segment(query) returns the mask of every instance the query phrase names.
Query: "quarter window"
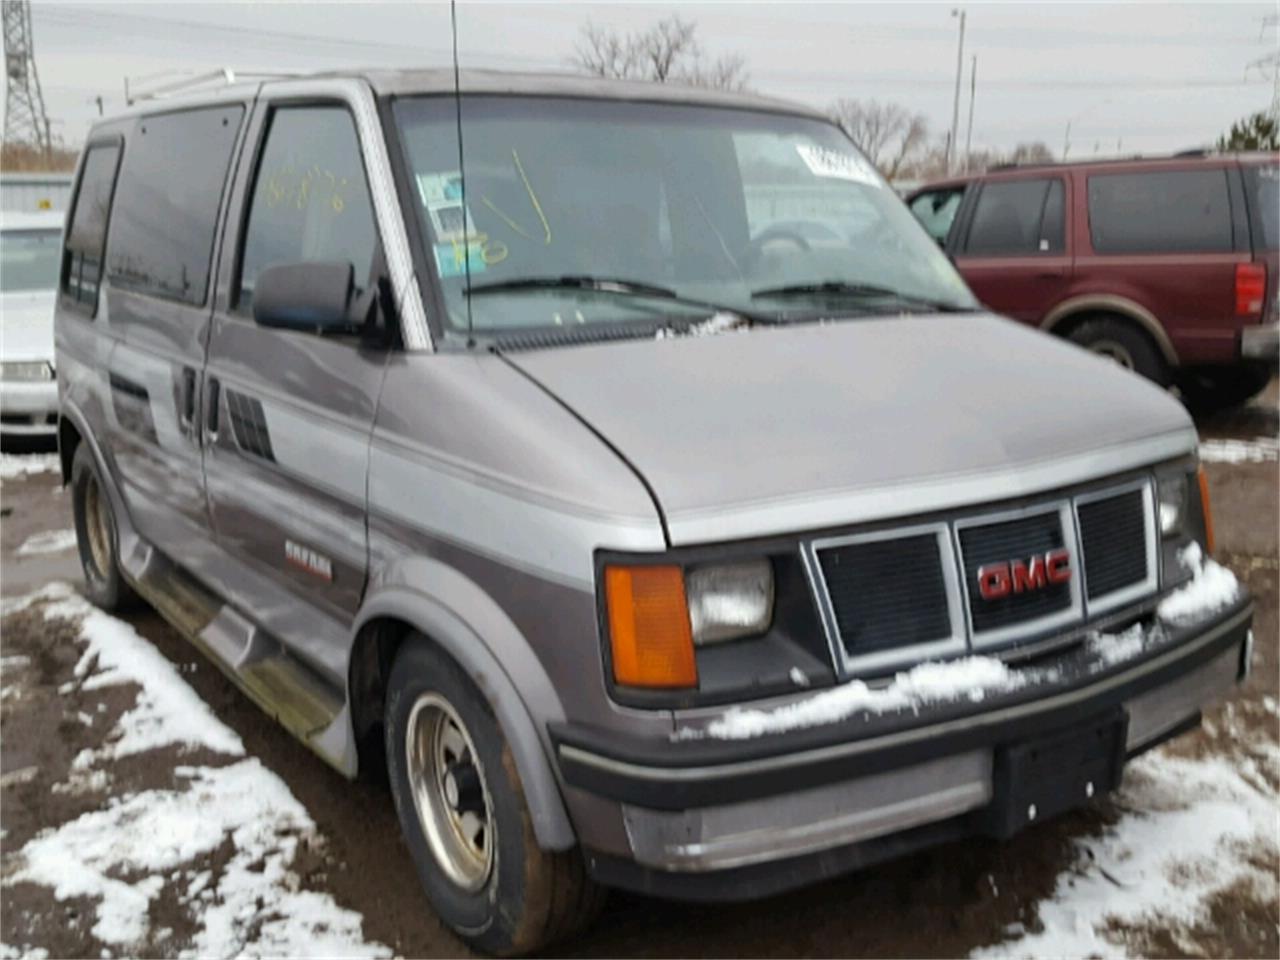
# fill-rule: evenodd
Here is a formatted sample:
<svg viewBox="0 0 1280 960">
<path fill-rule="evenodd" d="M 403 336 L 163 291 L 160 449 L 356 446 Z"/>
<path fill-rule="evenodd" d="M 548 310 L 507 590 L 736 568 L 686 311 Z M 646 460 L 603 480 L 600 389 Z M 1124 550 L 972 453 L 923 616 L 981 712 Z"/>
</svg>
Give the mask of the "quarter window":
<svg viewBox="0 0 1280 960">
<path fill-rule="evenodd" d="M 1095 175 L 1088 179 L 1088 199 L 1091 237 L 1095 252 L 1102 253 L 1228 252 L 1233 249 L 1232 220 L 1226 171 L 1222 169 Z"/>
<path fill-rule="evenodd" d="M 956 190 L 935 191 L 919 195 L 911 201 L 910 209 L 931 237 L 941 245 L 945 245 L 963 197 L 964 192 L 961 188 Z"/>
<path fill-rule="evenodd" d="M 107 261 L 108 276 L 113 285 L 193 305 L 203 304 L 206 299 L 217 216 L 235 142 L 244 111 L 238 104 L 140 118 L 124 155 Z"/>
<path fill-rule="evenodd" d="M 1002 181 L 985 184 L 980 193 L 969 232 L 966 253 L 972 256 L 1019 256 L 1061 252 L 1064 247 L 1064 192 L 1061 180 L 1053 179 Z"/>
<path fill-rule="evenodd" d="M 269 266 L 307 262 L 344 262 L 353 264 L 357 284 L 364 285 L 372 269 L 376 246 L 375 223 L 356 130 L 351 116 L 345 108 L 325 106 L 278 109 L 273 115 L 255 181 L 243 246 L 237 309 L 250 311 L 255 280 Z"/>
<path fill-rule="evenodd" d="M 96 304 L 102 269 L 102 260 L 120 150 L 119 143 L 91 146 L 86 154 L 66 241 L 61 287 L 68 298 L 91 312 Z"/>
</svg>

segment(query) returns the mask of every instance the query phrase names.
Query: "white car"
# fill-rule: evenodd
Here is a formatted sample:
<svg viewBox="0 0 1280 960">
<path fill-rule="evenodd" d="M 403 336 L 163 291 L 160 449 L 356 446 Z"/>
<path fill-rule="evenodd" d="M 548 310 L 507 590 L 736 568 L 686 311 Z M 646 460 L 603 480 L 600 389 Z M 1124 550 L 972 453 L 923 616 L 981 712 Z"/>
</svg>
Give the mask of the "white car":
<svg viewBox="0 0 1280 960">
<path fill-rule="evenodd" d="M 54 365 L 53 317 L 58 277 L 64 212 L 6 213 L 0 225 L 0 314 L 4 318 L 0 340 L 0 432 L 5 436 L 56 436 L 58 397 Z"/>
</svg>

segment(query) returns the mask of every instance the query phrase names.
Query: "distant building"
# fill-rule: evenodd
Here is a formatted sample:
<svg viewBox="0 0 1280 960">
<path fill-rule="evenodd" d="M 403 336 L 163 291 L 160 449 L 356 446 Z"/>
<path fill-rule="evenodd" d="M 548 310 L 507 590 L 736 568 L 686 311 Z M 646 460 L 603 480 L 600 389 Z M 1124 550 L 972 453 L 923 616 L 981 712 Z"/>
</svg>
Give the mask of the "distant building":
<svg viewBox="0 0 1280 960">
<path fill-rule="evenodd" d="M 43 211 L 65 211 L 69 205 L 73 175 L 69 173 L 28 173 L 6 172 L 0 175 L 0 213 L 29 213 Z"/>
</svg>

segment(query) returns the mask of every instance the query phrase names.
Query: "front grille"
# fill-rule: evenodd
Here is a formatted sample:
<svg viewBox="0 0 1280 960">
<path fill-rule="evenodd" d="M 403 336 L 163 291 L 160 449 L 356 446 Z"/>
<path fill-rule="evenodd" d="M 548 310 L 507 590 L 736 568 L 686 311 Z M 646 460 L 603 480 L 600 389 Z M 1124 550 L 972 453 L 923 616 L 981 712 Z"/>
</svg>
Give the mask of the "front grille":
<svg viewBox="0 0 1280 960">
<path fill-rule="evenodd" d="M 1115 496 L 1083 503 L 1078 506 L 1078 518 L 1084 566 L 1087 597 L 1091 600 L 1143 581 L 1148 577 L 1146 538 L 1145 506 L 1142 490 L 1133 490 Z"/>
<path fill-rule="evenodd" d="M 952 635 L 946 585 L 937 534 L 932 532 L 892 539 L 856 542 L 819 549 L 816 554 L 826 585 L 841 643 L 849 657 L 946 639 Z"/>
<path fill-rule="evenodd" d="M 966 589 L 974 633 L 981 633 L 1040 619 L 1069 608 L 1072 602 L 1070 582 L 1048 583 L 1035 589 L 1011 593 L 995 599 L 984 599 L 980 592 L 977 573 L 985 565 L 1027 560 L 1066 546 L 1060 511 L 1054 508 L 1003 522 L 961 527 L 959 534 Z"/>
</svg>

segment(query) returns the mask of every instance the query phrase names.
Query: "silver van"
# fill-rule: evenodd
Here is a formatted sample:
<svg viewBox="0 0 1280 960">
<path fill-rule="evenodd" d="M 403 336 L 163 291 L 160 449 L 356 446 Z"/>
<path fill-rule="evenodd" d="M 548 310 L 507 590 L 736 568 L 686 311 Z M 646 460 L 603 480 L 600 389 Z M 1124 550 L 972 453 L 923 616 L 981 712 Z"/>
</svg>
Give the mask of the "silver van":
<svg viewBox="0 0 1280 960">
<path fill-rule="evenodd" d="M 468 943 L 495 954 L 533 950 L 590 920 L 608 886 L 707 902 L 765 896 L 965 833 L 1004 836 L 1114 789 L 1130 756 L 1196 724 L 1203 703 L 1232 689 L 1248 668 L 1252 601 L 1212 563 L 1209 515 L 1193 427 L 1179 403 L 1145 381 L 1077 348 L 986 313 L 888 185 L 832 123 L 806 107 L 750 96 L 567 77 L 379 71 L 264 80 L 152 100 L 94 127 L 80 162 L 62 256 L 56 332 L 60 448 L 89 596 L 108 610 L 140 595 L 265 709 L 343 775 L 385 776 L 432 907 Z"/>
</svg>

